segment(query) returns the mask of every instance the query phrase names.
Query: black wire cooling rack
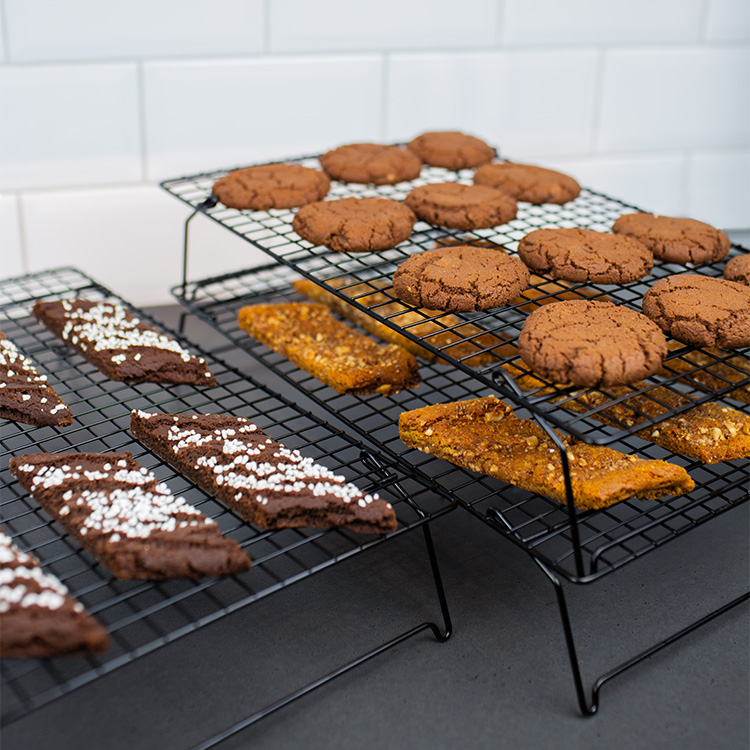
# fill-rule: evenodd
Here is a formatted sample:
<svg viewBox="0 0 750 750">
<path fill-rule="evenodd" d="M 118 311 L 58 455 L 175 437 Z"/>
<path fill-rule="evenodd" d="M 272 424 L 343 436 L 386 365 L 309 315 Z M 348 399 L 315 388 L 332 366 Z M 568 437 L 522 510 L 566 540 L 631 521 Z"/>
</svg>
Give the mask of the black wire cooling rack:
<svg viewBox="0 0 750 750">
<path fill-rule="evenodd" d="M 483 312 L 429 316 L 436 331 L 426 336 L 417 335 L 426 318 L 417 311 L 416 320 L 403 325 L 403 310 L 414 310 L 397 299 L 389 285 L 395 268 L 410 255 L 442 244 L 485 242 L 514 253 L 521 237 L 540 227 L 578 227 L 608 232 L 617 217 L 640 209 L 586 188 L 577 199 L 563 205 L 520 203 L 517 219 L 497 227 L 468 232 L 439 228 L 418 221 L 410 238 L 393 249 L 374 253 L 337 253 L 302 240 L 292 229 L 293 210 L 243 211 L 220 205 L 211 191 L 214 181 L 227 170 L 164 181 L 161 187 L 302 276 L 320 283 L 326 290 L 440 356 L 453 367 L 471 375 L 477 385 L 491 388 L 566 432 L 590 443 L 609 444 L 708 401 L 741 392 L 746 403 L 750 398 L 750 354 L 747 349 L 733 352 L 705 350 L 674 342 L 660 374 L 624 389 L 601 390 L 566 387 L 539 379 L 520 358 L 516 343 L 526 317 L 541 305 L 573 296 L 607 300 L 639 311 L 642 296 L 657 279 L 694 270 L 704 275 L 721 276 L 725 261 L 694 267 L 656 261 L 651 274 L 643 280 L 621 285 L 566 283 L 535 276 L 523 297 L 504 307 Z M 372 186 L 333 182 L 328 199 L 353 196 L 403 199 L 415 186 L 446 181 L 471 182 L 472 170 L 454 171 L 424 165 L 418 179 L 394 185 Z M 440 345 L 438 336 L 450 331 L 455 339 L 472 345 L 473 353 L 455 357 L 455 343 Z M 182 287 L 175 292 L 189 306 L 195 287 L 187 282 L 187 232 Z M 630 413 L 626 419 L 615 419 L 602 412 L 628 399 Z M 486 353 L 491 361 L 478 368 L 470 364 L 477 353 Z M 316 156 L 288 161 L 311 167 L 319 166 Z M 482 333 L 502 342 L 503 346 L 483 344 Z M 530 383 L 533 376 L 537 383 L 520 392 L 514 383 Z M 732 246 L 729 258 L 743 251 L 739 246 Z M 467 322 L 474 324 L 469 335 L 464 334 Z M 376 291 L 379 301 L 369 302 Z"/>
<path fill-rule="evenodd" d="M 516 341 L 526 316 L 540 305 L 575 294 L 612 301 L 638 310 L 643 293 L 659 277 L 690 271 L 689 267 L 657 262 L 648 279 L 624 285 L 564 284 L 536 277 L 523 298 L 501 309 L 480 313 L 430 316 L 436 333 L 421 337 L 416 334 L 425 317 L 401 326 L 403 310 L 414 310 L 397 302 L 389 287 L 394 268 L 407 256 L 443 243 L 488 242 L 514 252 L 521 237 L 539 227 L 582 227 L 607 232 L 616 218 L 638 208 L 585 188 L 579 198 L 562 206 L 519 204 L 518 217 L 504 226 L 462 233 L 418 222 L 410 239 L 392 250 L 373 253 L 336 253 L 302 240 L 292 229 L 293 210 L 243 211 L 226 208 L 210 193 L 213 183 L 225 170 L 166 181 L 161 186 L 194 209 L 186 223 L 183 282 L 171 291 L 185 307 L 305 394 L 315 407 L 320 407 L 391 457 L 397 459 L 503 533 L 555 573 L 570 581 L 589 582 L 625 565 L 701 523 L 748 500 L 750 473 L 747 460 L 709 466 L 676 454 L 641 439 L 637 432 L 704 402 L 720 399 L 747 413 L 750 396 L 750 358 L 747 350 L 727 353 L 673 343 L 662 373 L 622 392 L 568 389 L 546 382 L 523 391 L 518 387 L 532 374 L 517 354 Z M 627 500 L 605 510 L 583 513 L 407 448 L 398 437 L 397 420 L 400 412 L 436 403 L 472 398 L 496 392 L 513 402 L 519 416 L 533 416 L 588 442 L 683 465 L 697 483 L 690 495 L 653 501 Z M 244 304 L 301 300 L 291 285 L 299 278 L 307 278 L 374 319 L 418 343 L 441 358 L 435 365 L 420 362 L 421 386 L 390 397 L 351 397 L 338 394 L 254 340 L 237 327 L 237 313 Z M 200 212 L 267 253 L 276 263 L 198 281 L 187 281 L 189 221 Z M 471 182 L 471 171 L 456 172 L 424 166 L 419 179 L 390 186 L 368 186 L 333 182 L 329 198 L 353 196 L 403 199 L 414 186 L 451 180 Z M 602 410 L 636 396 L 644 407 L 632 406 L 627 423 L 603 419 Z M 699 273 L 720 276 L 724 262 L 699 266 Z M 319 166 L 315 156 L 291 161 L 310 167 Z M 470 351 L 457 358 L 455 344 L 468 344 Z M 446 331 L 454 335 L 449 344 L 437 344 Z M 491 360 L 478 367 L 473 365 L 478 354 Z M 599 396 L 594 407 L 584 398 Z"/>
<path fill-rule="evenodd" d="M 2 661 L 2 720 L 8 722 L 159 647 L 275 591 L 419 525 L 428 537 L 426 521 L 454 507 L 444 496 L 408 477 L 392 459 L 348 438 L 345 434 L 237 370 L 181 339 L 186 348 L 205 357 L 219 384 L 210 388 L 148 383 L 132 385 L 111 381 L 60 342 L 29 314 L 36 299 L 68 298 L 109 299 L 131 306 L 80 272 L 65 268 L 0 282 L 0 329 L 33 361 L 73 412 L 74 423 L 66 428 L 38 427 L 3 421 L 0 439 L 0 523 L 22 549 L 38 556 L 44 569 L 56 575 L 110 633 L 111 645 L 105 655 Z M 73 540 L 20 488 L 7 469 L 9 457 L 27 452 L 72 451 L 129 451 L 172 489 L 219 523 L 222 533 L 236 540 L 252 557 L 253 569 L 243 574 L 194 582 L 183 580 L 153 582 L 116 580 Z M 129 416 L 133 408 L 168 412 L 227 413 L 249 417 L 273 438 L 340 473 L 366 491 L 376 491 L 394 506 L 399 522 L 397 530 L 385 536 L 363 535 L 345 530 L 293 529 L 266 531 L 247 524 L 143 449 L 128 432 Z M 164 329 L 140 309 L 136 314 Z M 435 572 L 432 548 L 428 538 L 428 547 Z M 438 575 L 438 596 L 443 597 Z"/>
<path fill-rule="evenodd" d="M 325 410 L 390 458 L 414 470 L 421 481 L 432 485 L 502 531 L 532 555 L 568 580 L 583 582 L 594 580 L 636 559 L 694 527 L 748 500 L 749 468 L 746 461 L 708 466 L 675 454 L 630 434 L 620 438 L 612 447 L 627 453 L 637 453 L 645 458 L 667 460 L 685 467 L 697 484 L 695 490 L 688 495 L 652 501 L 626 500 L 604 510 L 576 513 L 579 542 L 574 542 L 567 508 L 544 497 L 515 488 L 501 482 L 452 465 L 404 445 L 399 438 L 397 425 L 400 412 L 432 404 L 478 397 L 493 392 L 470 375 L 449 364 L 420 364 L 421 386 L 390 396 L 356 396 L 340 395 L 281 356 L 255 341 L 238 326 L 237 315 L 243 305 L 265 302 L 302 301 L 291 284 L 299 276 L 284 265 L 273 265 L 188 284 L 186 297 L 180 297 L 193 314 L 224 334 L 233 346 L 253 356 L 277 376 L 303 393 L 315 411 Z M 518 416 L 529 416 L 525 409 L 517 409 Z M 591 425 L 592 433 L 600 427 Z"/>
</svg>

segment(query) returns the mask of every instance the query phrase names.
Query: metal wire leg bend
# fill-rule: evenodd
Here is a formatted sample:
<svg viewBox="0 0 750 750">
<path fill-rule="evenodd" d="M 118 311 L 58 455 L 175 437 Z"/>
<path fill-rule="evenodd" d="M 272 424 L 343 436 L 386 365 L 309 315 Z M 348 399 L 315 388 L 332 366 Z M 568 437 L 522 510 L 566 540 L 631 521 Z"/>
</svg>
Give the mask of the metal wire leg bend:
<svg viewBox="0 0 750 750">
<path fill-rule="evenodd" d="M 571 624 L 562 583 L 542 562 L 534 560 L 553 585 L 555 590 L 571 666 L 578 703 L 582 714 L 586 717 L 593 716 L 599 709 L 601 688 L 608 682 L 654 654 L 750 598 L 750 591 L 729 602 L 619 665 L 598 678 L 593 684 L 590 702 L 586 695 L 574 641 Z"/>
<path fill-rule="evenodd" d="M 445 642 L 452 634 L 452 624 L 429 525 L 424 523 L 423 530 L 443 620 L 443 629 L 433 622 L 425 622 L 401 634 L 387 642 L 286 696 L 209 738 L 193 748 L 193 750 L 208 750 L 251 725 L 333 680 L 414 636 L 429 629 L 438 642 Z"/>
</svg>

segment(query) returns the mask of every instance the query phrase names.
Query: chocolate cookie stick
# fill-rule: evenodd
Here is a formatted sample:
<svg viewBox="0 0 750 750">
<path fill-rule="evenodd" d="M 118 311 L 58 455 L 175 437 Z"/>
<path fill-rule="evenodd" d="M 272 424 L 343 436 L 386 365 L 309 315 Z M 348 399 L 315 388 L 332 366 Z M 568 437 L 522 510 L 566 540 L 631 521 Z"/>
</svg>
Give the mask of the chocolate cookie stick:
<svg viewBox="0 0 750 750">
<path fill-rule="evenodd" d="M 54 576 L 43 571 L 35 557 L 19 550 L 7 534 L 0 530 L 0 657 L 27 658 L 31 657 L 44 658 L 81 651 L 96 652 L 107 650 L 108 636 L 106 630 L 85 612 L 83 605 L 70 595 L 66 587 Z"/>
<path fill-rule="evenodd" d="M 33 315 L 46 327 L 112 380 L 130 382 L 182 383 L 211 386 L 216 384 L 215 377 L 207 369 L 205 360 L 193 356 L 175 341 L 164 334 L 157 331 L 116 303 L 79 299 L 47 302 L 38 301 L 34 306 Z"/>
<path fill-rule="evenodd" d="M 374 494 L 366 494 L 325 467 L 272 440 L 248 419 L 229 415 L 174 415 L 136 411 L 131 414 L 131 430 L 141 443 L 208 493 L 219 499 L 244 519 L 266 529 L 300 527 L 344 527 L 364 533 L 383 533 L 396 528 L 396 518 L 391 505 Z"/>
<path fill-rule="evenodd" d="M 2 331 L 0 331 L 0 417 L 37 426 L 64 426 L 72 424 L 72 416 L 69 408 L 60 398 L 47 381 L 47 376 L 40 374 L 30 359 L 24 356 Z"/>
<path fill-rule="evenodd" d="M 180 577 L 194 578 L 225 575 L 246 570 L 250 567 L 249 558 L 234 541 L 223 537 L 217 525 L 181 497 L 172 495 L 168 488 L 134 460 L 129 452 L 104 454 L 86 453 L 28 454 L 10 459 L 10 469 L 21 485 L 86 549 L 119 578 L 157 580 Z"/>
</svg>

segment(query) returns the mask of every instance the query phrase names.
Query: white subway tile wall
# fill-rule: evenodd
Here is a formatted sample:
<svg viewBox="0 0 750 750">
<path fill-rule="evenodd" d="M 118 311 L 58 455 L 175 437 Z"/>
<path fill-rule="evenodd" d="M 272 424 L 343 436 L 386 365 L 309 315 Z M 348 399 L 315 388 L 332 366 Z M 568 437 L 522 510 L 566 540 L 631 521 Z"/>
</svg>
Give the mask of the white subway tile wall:
<svg viewBox="0 0 750 750">
<path fill-rule="evenodd" d="M 589 152 L 594 120 L 598 52 L 592 49 L 547 50 L 472 53 L 462 53 L 450 56 L 438 53 L 397 55 L 391 56 L 388 73 L 387 117 L 385 127 L 385 140 L 406 140 L 422 132 L 427 118 L 431 129 L 459 128 L 488 139 L 510 158 L 533 158 L 541 154 L 577 154 Z"/>
<path fill-rule="evenodd" d="M 3 191 L 30 188 L 61 187 L 141 181 L 142 175 L 137 63 L 97 63 L 88 65 L 72 64 L 13 66 L 0 66 L 0 101 L 2 105 L 2 125 L 0 131 L 0 187 Z"/>
<path fill-rule="evenodd" d="M 287 53 L 365 50 L 448 49 L 464 47 L 492 46 L 496 40 L 499 4 L 496 0 L 462 0 L 459 7 L 454 0 L 326 0 L 273 0 L 269 3 L 270 17 L 270 51 Z"/>
<path fill-rule="evenodd" d="M 639 208 L 665 215 L 683 215 L 687 193 L 685 160 L 681 155 L 655 152 L 648 155 L 618 154 L 605 157 L 595 156 L 568 159 L 555 157 L 545 160 L 548 166 L 576 176 L 581 183 Z"/>
<path fill-rule="evenodd" d="M 248 60 L 214 60 L 166 63 L 145 63 L 143 72 L 147 173 L 147 179 L 156 180 L 215 169 L 318 152 L 340 142 L 379 139 L 382 102 L 382 60 L 377 56 L 325 56 L 289 58 L 262 57 Z"/>
<path fill-rule="evenodd" d="M 13 33 L 9 37 L 9 53 L 13 62 L 30 62 L 148 57 L 258 54 L 263 51 L 264 37 L 263 0 L 131 0 L 121 4 L 99 0 L 5 0 L 5 11 L 8 25 Z"/>
<path fill-rule="evenodd" d="M 592 0 L 415 0 L 136 0 L 116 4 L 90 0 L 0 0 L 0 274 L 5 277 L 52 266 L 75 265 L 139 304 L 170 303 L 169 288 L 180 281 L 182 227 L 188 209 L 156 186 L 164 178 L 321 151 L 347 141 L 401 141 L 429 129 L 461 129 L 488 139 L 509 157 L 565 169 L 583 183 L 646 209 L 674 215 L 689 215 L 729 229 L 750 229 L 750 4 L 745 0 L 633 0 L 611 4 Z M 191 279 L 266 262 L 263 253 L 199 216 L 191 232 Z"/>
<path fill-rule="evenodd" d="M 15 196 L 8 196 L 2 195 L 0 199 L 0 275 L 6 277 L 14 276 L 22 274 L 25 268 L 22 247 L 19 206 L 19 199 Z"/>
<path fill-rule="evenodd" d="M 702 11 L 705 4 L 702 0 L 630 0 L 626 3 L 614 3 L 597 0 L 505 0 L 501 42 L 510 45 L 538 45 L 586 44 L 599 45 L 634 43 L 693 42 L 701 38 Z"/>
<path fill-rule="evenodd" d="M 694 153 L 689 158 L 688 170 L 690 177 L 688 184 L 687 213 L 700 220 L 709 221 L 721 226 L 731 226 L 738 215 L 750 220 L 750 154 L 745 149 L 721 153 Z"/>
<path fill-rule="evenodd" d="M 709 5 L 707 23 L 707 39 L 711 41 L 750 41 L 750 4 L 745 0 L 712 0 Z"/>
<path fill-rule="evenodd" d="M 750 51 L 747 46 L 724 46 L 717 48 L 703 48 L 693 45 L 683 48 L 673 46 L 647 50 L 642 49 L 614 50 L 605 54 L 598 145 L 598 151 L 617 150 L 637 151 L 668 148 L 690 150 L 701 148 L 747 146 L 750 130 L 750 109 L 748 105 L 748 92 L 750 88 Z"/>
<path fill-rule="evenodd" d="M 26 224 L 26 251 L 29 272 L 66 265 L 73 265 L 128 299 L 154 304 L 170 302 L 169 288 L 181 282 L 182 266 L 182 231 L 187 212 L 180 203 L 156 186 L 141 185 L 137 186 L 26 193 L 22 199 L 22 211 Z M 251 245 L 204 217 L 197 217 L 191 226 L 190 278 L 201 278 L 266 263 L 266 256 Z"/>
</svg>

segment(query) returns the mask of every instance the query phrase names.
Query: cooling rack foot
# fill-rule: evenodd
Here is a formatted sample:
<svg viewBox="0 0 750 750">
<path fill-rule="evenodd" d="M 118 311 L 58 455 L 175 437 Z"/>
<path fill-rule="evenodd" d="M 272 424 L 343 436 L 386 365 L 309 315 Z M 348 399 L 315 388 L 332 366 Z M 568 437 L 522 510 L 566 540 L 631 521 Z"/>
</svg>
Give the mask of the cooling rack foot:
<svg viewBox="0 0 750 750">
<path fill-rule="evenodd" d="M 586 695 L 580 665 L 577 654 L 564 591 L 561 581 L 540 561 L 534 560 L 554 586 L 567 648 L 569 656 L 579 708 L 584 717 L 590 717 L 596 714 L 599 709 L 601 688 L 608 682 L 673 643 L 742 603 L 750 599 L 750 592 L 745 593 L 709 613 L 615 667 L 601 676 L 593 683 L 590 700 Z"/>
<path fill-rule="evenodd" d="M 279 710 L 346 673 L 407 640 L 425 631 L 429 630 L 438 642 L 446 642 L 452 634 L 451 619 L 429 525 L 424 523 L 423 530 L 432 572 L 443 619 L 443 628 L 433 622 L 425 622 L 420 624 L 299 689 L 216 734 L 208 739 L 195 746 L 192 750 L 206 750 L 215 747 L 225 740 L 273 713 Z"/>
</svg>

